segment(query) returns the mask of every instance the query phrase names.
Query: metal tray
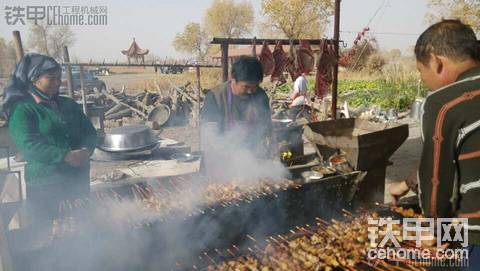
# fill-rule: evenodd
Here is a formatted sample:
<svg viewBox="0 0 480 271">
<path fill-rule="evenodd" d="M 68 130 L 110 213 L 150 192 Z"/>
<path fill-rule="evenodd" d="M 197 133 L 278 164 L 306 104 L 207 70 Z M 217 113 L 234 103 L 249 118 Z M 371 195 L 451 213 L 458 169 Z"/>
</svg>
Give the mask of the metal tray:
<svg viewBox="0 0 480 271">
<path fill-rule="evenodd" d="M 128 126 L 124 126 L 113 129 L 106 133 L 103 139 L 102 144 L 98 147 L 102 150 L 112 152 L 121 152 L 142 150 L 148 148 L 157 144 L 158 139 L 154 133 L 151 129 L 143 125 L 130 125 Z"/>
</svg>

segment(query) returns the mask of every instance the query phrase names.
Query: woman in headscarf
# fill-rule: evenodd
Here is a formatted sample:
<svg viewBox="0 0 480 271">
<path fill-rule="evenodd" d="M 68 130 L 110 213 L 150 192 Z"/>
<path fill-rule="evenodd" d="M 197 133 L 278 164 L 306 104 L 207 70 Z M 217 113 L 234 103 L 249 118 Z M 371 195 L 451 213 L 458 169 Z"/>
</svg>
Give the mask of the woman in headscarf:
<svg viewBox="0 0 480 271">
<path fill-rule="evenodd" d="M 97 140 L 96 131 L 87 117 L 83 113 L 80 106 L 74 100 L 58 94 L 61 83 L 61 67 L 53 58 L 38 54 L 26 54 L 18 64 L 5 89 L 2 110 L 7 117 L 10 134 L 18 150 L 22 154 L 27 163 L 25 171 L 27 213 L 29 220 L 34 223 L 33 227 L 40 227 L 42 222 L 49 223 L 57 216 L 60 202 L 66 199 L 80 198 L 88 195 L 90 190 L 89 159 L 96 145 Z"/>
</svg>

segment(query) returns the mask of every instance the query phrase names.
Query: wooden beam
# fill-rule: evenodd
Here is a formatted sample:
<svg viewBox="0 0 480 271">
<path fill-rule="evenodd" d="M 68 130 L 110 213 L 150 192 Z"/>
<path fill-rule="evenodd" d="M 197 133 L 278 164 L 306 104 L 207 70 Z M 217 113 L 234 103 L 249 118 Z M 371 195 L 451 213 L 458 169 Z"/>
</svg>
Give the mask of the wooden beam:
<svg viewBox="0 0 480 271">
<path fill-rule="evenodd" d="M 224 42 L 224 43 L 221 44 L 221 60 L 222 72 L 222 76 L 223 82 L 228 81 L 229 68 L 228 57 L 228 53 L 229 43 Z"/>
<path fill-rule="evenodd" d="M 339 46 L 340 24 L 340 6 L 341 0 L 335 0 L 335 5 L 334 28 L 334 50 L 336 62 L 334 66 L 333 74 L 332 91 L 332 108 L 331 106 L 332 118 L 335 120 L 337 117 L 337 105 L 338 83 L 338 73 L 339 65 L 338 67 L 339 51 Z"/>
<path fill-rule="evenodd" d="M 67 65 L 66 69 L 67 83 L 68 94 L 70 98 L 74 98 L 74 88 L 73 83 L 72 70 L 70 65 Z M 66 46 L 63 47 L 64 62 L 68 63 L 70 60 L 69 56 L 68 47 Z"/>
<path fill-rule="evenodd" d="M 202 65 L 202 64 L 198 65 L 194 64 L 168 64 L 164 63 L 162 64 L 139 64 L 135 63 L 131 64 L 125 63 L 101 63 L 85 62 L 73 63 L 67 62 L 63 62 L 65 63 L 61 63 L 61 65 L 66 66 L 81 66 L 87 67 L 85 66 L 104 67 L 158 67 L 182 67 L 187 68 L 191 67 L 212 68 L 219 68 L 222 66 L 218 65 L 212 65 L 206 64 Z"/>
<path fill-rule="evenodd" d="M 256 43 L 259 44 L 263 44 L 263 42 L 267 42 L 267 44 L 275 45 L 278 42 L 282 44 L 283 45 L 289 45 L 291 40 L 287 39 L 268 39 L 248 38 L 234 38 L 230 39 L 226 38 L 218 38 L 214 37 L 212 41 L 209 43 L 214 44 L 219 44 L 221 45 L 225 43 L 235 45 L 252 45 L 254 39 L 255 39 Z M 305 41 L 308 41 L 310 45 L 319 45 L 321 44 L 323 40 L 321 39 L 305 39 Z M 294 45 L 295 45 L 299 44 L 300 40 L 296 39 L 292 41 Z M 323 39 L 329 43 L 333 43 L 333 40 L 327 39 Z"/>
<path fill-rule="evenodd" d="M 15 49 L 17 63 L 22 59 L 24 55 L 24 51 L 22 43 L 21 36 L 19 31 L 13 31 L 13 38 Z"/>
</svg>

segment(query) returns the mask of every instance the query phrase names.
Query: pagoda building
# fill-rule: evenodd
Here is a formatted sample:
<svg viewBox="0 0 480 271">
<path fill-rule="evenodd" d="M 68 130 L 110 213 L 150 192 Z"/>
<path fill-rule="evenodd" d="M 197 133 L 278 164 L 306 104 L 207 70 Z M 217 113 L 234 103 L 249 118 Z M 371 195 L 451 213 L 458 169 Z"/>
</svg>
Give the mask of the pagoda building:
<svg viewBox="0 0 480 271">
<path fill-rule="evenodd" d="M 149 50 L 140 48 L 140 47 L 136 42 L 134 37 L 133 40 L 133 41 L 130 47 L 126 50 L 121 50 L 122 54 L 126 55 L 128 60 L 128 64 L 132 63 L 131 62 L 131 58 L 133 58 L 134 59 L 136 63 L 144 63 L 144 56 L 148 54 L 149 52 Z"/>
</svg>

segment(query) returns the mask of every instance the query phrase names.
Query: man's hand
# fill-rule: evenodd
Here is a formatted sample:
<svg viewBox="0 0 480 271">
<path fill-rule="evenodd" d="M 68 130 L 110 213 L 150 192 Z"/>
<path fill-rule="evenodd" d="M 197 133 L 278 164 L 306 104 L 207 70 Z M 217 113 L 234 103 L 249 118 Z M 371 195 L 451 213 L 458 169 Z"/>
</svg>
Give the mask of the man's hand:
<svg viewBox="0 0 480 271">
<path fill-rule="evenodd" d="M 391 184 L 389 188 L 389 192 L 392 198 L 392 203 L 393 205 L 397 205 L 398 200 L 402 197 L 406 195 L 409 191 L 410 189 L 407 185 L 406 181 L 402 181 L 400 182 Z"/>
<path fill-rule="evenodd" d="M 68 152 L 65 157 L 64 161 L 74 167 L 79 167 L 84 164 L 88 161 L 91 154 L 91 151 L 87 149 L 76 149 L 78 150 L 73 150 Z"/>
</svg>

